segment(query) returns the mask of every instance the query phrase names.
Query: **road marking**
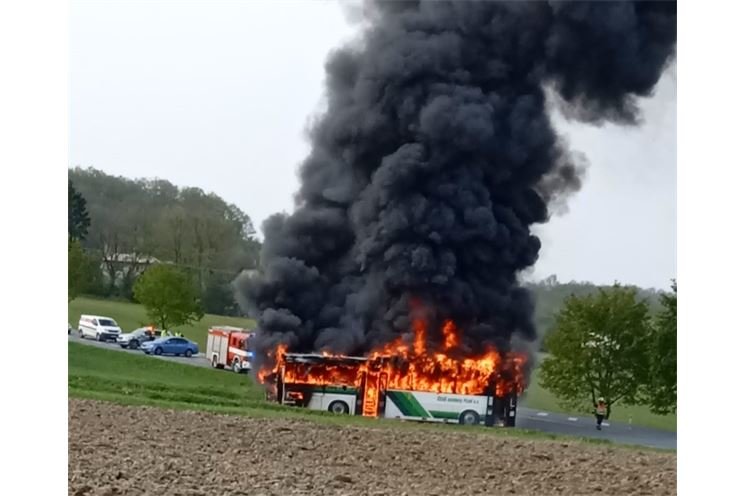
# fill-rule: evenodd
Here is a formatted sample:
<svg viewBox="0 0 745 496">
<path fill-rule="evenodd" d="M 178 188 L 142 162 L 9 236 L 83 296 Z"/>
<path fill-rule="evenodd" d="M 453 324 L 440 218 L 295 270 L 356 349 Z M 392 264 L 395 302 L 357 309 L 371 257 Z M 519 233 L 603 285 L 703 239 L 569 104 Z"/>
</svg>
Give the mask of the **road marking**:
<svg viewBox="0 0 745 496">
<path fill-rule="evenodd" d="M 537 415 L 540 416 L 548 416 L 548 413 L 546 412 L 538 412 Z"/>
<path fill-rule="evenodd" d="M 568 417 L 568 420 L 571 421 L 576 421 L 579 419 L 575 417 Z"/>
</svg>

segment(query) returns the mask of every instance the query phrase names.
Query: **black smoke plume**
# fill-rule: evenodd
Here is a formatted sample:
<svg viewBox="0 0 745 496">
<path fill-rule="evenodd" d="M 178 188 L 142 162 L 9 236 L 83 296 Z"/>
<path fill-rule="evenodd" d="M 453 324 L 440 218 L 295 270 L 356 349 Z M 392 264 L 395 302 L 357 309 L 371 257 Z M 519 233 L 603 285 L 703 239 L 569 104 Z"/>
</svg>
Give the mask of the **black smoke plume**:
<svg viewBox="0 0 745 496">
<path fill-rule="evenodd" d="M 291 351 L 331 351 L 357 355 L 409 332 L 413 309 L 423 314 L 435 328 L 449 317 L 462 331 L 462 353 L 482 352 L 488 345 L 502 349 L 535 339 L 532 296 L 516 282 L 516 274 L 536 263 L 541 243 L 530 231 L 531 224 L 547 222 L 549 206 L 581 187 L 578 165 L 551 125 L 545 90 L 555 91 L 562 98 L 562 110 L 573 118 L 592 123 L 613 122 L 632 125 L 639 121 L 637 98 L 650 95 L 667 64 L 676 54 L 676 2 L 552 2 L 398 1 L 365 4 L 365 27 L 360 40 L 332 53 L 326 65 L 327 109 L 310 130 L 312 150 L 300 169 L 301 186 L 292 215 L 274 215 L 263 224 L 265 237 L 258 274 L 241 276 L 235 283 L 241 306 L 259 316 L 258 354 L 263 354 L 283 341 Z"/>
</svg>

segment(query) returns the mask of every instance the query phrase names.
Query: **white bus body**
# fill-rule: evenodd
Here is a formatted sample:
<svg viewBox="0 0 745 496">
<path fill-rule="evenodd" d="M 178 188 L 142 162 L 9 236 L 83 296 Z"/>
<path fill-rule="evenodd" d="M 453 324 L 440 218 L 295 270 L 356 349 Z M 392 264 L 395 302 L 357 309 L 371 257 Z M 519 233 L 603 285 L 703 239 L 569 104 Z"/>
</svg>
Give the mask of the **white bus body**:
<svg viewBox="0 0 745 496">
<path fill-rule="evenodd" d="M 327 411 L 339 414 L 349 414 L 353 415 L 355 411 L 356 397 L 356 390 L 352 389 L 332 388 L 320 388 L 313 391 L 307 407 L 314 410 Z"/>
<path fill-rule="evenodd" d="M 483 424 L 487 414 L 487 409 L 493 400 L 492 396 L 448 394 L 428 392 L 397 390 L 386 391 L 385 418 L 400 418 L 400 419 L 450 423 L 457 423 L 469 425 Z"/>
<path fill-rule="evenodd" d="M 387 389 L 385 378 L 373 372 L 365 373 L 361 383 L 352 385 L 351 379 L 347 385 L 326 385 L 314 384 L 302 374 L 302 367 L 296 371 L 300 374 L 285 376 L 285 367 L 281 368 L 278 379 L 275 400 L 283 404 L 336 413 L 407 420 L 492 426 L 496 425 L 515 426 L 516 396 L 499 397 L 492 395 L 474 395 L 391 389 Z M 287 367 L 307 364 L 310 368 L 322 366 L 325 362 L 338 368 L 347 365 L 366 362 L 366 358 L 352 357 L 326 357 L 308 354 L 287 354 Z"/>
</svg>

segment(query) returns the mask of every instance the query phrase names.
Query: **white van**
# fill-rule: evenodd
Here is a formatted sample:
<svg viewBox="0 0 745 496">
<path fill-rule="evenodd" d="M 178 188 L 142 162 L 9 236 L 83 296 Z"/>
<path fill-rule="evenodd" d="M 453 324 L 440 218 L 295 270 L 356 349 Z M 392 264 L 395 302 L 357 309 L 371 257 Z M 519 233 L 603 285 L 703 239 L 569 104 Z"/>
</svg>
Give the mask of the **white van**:
<svg viewBox="0 0 745 496">
<path fill-rule="evenodd" d="M 114 319 L 105 316 L 85 315 L 81 315 L 78 328 L 81 338 L 94 338 L 99 341 L 114 340 L 115 342 L 121 333 L 121 329 Z"/>
</svg>

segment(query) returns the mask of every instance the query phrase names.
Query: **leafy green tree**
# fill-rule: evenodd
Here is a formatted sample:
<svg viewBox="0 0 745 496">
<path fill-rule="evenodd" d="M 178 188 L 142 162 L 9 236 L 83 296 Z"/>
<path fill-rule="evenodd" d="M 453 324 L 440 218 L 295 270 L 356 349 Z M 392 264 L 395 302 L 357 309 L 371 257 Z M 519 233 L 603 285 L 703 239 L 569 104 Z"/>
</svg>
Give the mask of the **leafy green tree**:
<svg viewBox="0 0 745 496">
<path fill-rule="evenodd" d="M 90 224 L 90 220 L 86 206 L 86 202 L 82 195 L 74 187 L 71 180 L 68 180 L 68 237 L 72 240 L 83 240 L 87 235 Z"/>
<path fill-rule="evenodd" d="M 209 286 L 211 273 L 234 275 L 257 266 L 261 244 L 253 238 L 255 231 L 250 217 L 236 206 L 227 202 L 215 194 L 206 192 L 198 188 L 180 188 L 162 179 L 132 179 L 112 176 L 94 169 L 73 168 L 67 171 L 76 188 L 83 196 L 92 222 L 83 246 L 91 253 L 99 253 L 107 285 L 100 288 L 104 294 L 130 297 L 132 286 L 142 267 L 138 260 L 154 258 L 190 271 L 203 292 L 213 292 Z M 226 293 L 219 289 L 215 299 L 222 300 Z"/>
<path fill-rule="evenodd" d="M 207 313 L 222 315 L 235 315 L 237 312 L 237 304 L 235 300 L 230 282 L 232 278 L 226 274 L 218 273 L 212 273 L 207 276 L 204 289 L 202 292 L 202 300 L 204 308 Z"/>
<path fill-rule="evenodd" d="M 72 301 L 82 293 L 101 295 L 101 278 L 100 261 L 93 255 L 86 253 L 79 240 L 68 240 L 68 301 Z"/>
<path fill-rule="evenodd" d="M 175 267 L 161 264 L 149 267 L 137 280 L 134 287 L 134 298 L 145 306 L 148 317 L 162 329 L 166 330 L 200 320 L 204 314 L 199 297 L 199 292 L 194 282 L 188 274 Z"/>
<path fill-rule="evenodd" d="M 555 326 L 556 318 L 566 299 L 571 295 L 584 296 L 597 293 L 600 288 L 607 288 L 611 286 L 599 286 L 593 283 L 584 281 L 577 281 L 561 282 L 555 275 L 551 275 L 542 280 L 534 282 L 525 281 L 523 285 L 533 293 L 535 301 L 534 319 L 542 351 L 546 351 L 544 339 Z M 637 288 L 637 294 L 639 298 L 646 299 L 649 304 L 650 313 L 655 314 L 661 311 L 660 296 L 663 292 L 655 289 Z"/>
<path fill-rule="evenodd" d="M 85 255 L 82 248 L 77 240 L 72 239 L 68 241 L 68 302 L 74 300 L 82 291 L 85 284 L 86 270 L 86 264 Z"/>
<path fill-rule="evenodd" d="M 85 257 L 85 269 L 86 279 L 82 289 L 82 293 L 93 296 L 104 297 L 110 296 L 105 291 L 105 286 L 103 278 L 101 258 L 100 254 L 84 249 Z"/>
<path fill-rule="evenodd" d="M 550 354 L 542 363 L 539 378 L 540 385 L 554 393 L 565 406 L 581 409 L 594 403 L 598 397 L 603 397 L 608 405 L 608 416 L 610 416 L 612 405 L 618 403 L 633 404 L 639 402 L 640 391 L 646 382 L 649 366 L 649 328 L 648 305 L 645 300 L 638 300 L 635 288 L 623 288 L 617 284 L 609 289 L 601 289 L 596 293 L 581 297 L 570 295 L 557 317 L 555 329 L 547 337 L 546 346 Z"/>
<path fill-rule="evenodd" d="M 651 411 L 658 414 L 664 414 L 675 412 L 677 408 L 677 282 L 673 281 L 671 294 L 666 294 L 661 297 L 663 309 L 656 317 L 653 328 L 651 344 L 651 358 L 649 382 L 647 400 Z"/>
</svg>

